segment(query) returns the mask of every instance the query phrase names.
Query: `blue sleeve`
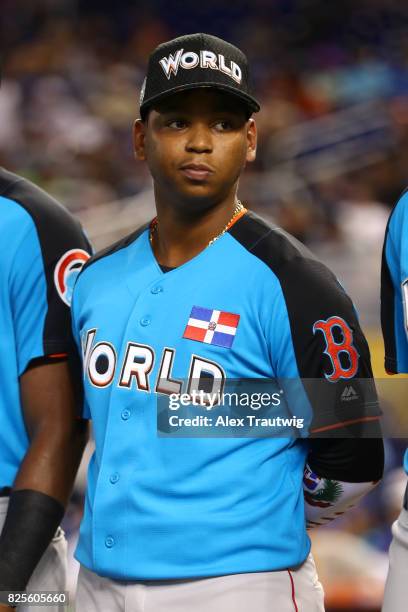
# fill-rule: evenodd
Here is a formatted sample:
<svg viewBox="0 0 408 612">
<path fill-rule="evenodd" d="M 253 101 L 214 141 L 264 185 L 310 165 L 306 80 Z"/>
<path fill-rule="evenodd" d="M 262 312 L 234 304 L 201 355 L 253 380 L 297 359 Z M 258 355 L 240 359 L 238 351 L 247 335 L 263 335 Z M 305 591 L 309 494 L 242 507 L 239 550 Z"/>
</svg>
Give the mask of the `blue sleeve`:
<svg viewBox="0 0 408 612">
<path fill-rule="evenodd" d="M 390 217 L 385 236 L 383 254 L 381 284 L 381 319 L 385 350 L 385 366 L 387 371 L 391 373 L 408 373 L 408 344 L 407 340 L 408 312 L 408 194 L 404 194 L 399 200 Z"/>
</svg>

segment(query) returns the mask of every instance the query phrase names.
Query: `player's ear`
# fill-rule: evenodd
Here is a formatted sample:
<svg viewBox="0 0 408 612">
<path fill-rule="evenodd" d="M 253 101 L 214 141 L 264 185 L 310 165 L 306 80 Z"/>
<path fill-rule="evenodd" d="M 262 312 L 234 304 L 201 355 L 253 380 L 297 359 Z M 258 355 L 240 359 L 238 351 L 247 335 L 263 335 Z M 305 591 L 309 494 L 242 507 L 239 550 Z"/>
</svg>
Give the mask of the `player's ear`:
<svg viewBox="0 0 408 612">
<path fill-rule="evenodd" d="M 257 139 L 257 130 L 255 121 L 253 118 L 249 118 L 247 125 L 247 149 L 246 162 L 250 162 L 254 161 L 256 157 Z"/>
<path fill-rule="evenodd" d="M 136 159 L 141 160 L 146 160 L 145 149 L 145 123 L 141 119 L 137 119 L 134 124 L 133 129 L 133 134 L 134 154 Z"/>
</svg>

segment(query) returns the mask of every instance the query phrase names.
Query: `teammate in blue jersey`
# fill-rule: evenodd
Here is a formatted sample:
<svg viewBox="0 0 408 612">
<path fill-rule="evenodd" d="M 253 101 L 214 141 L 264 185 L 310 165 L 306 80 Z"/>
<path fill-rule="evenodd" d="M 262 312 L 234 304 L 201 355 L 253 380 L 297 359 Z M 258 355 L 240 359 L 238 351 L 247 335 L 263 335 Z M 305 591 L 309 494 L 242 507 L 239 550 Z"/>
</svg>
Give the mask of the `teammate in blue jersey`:
<svg viewBox="0 0 408 612">
<path fill-rule="evenodd" d="M 385 348 L 385 369 L 391 374 L 408 373 L 408 342 L 407 338 L 408 328 L 408 193 L 404 192 L 391 213 L 386 231 L 383 252 L 381 283 L 381 319 Z M 389 553 L 389 571 L 386 584 L 383 608 L 383 612 L 405 612 L 408 600 L 408 484 L 403 503 L 403 507 L 398 519 L 392 526 L 393 538 Z M 404 469 L 408 475 L 408 449 L 404 457 Z"/>
<path fill-rule="evenodd" d="M 74 280 L 84 262 L 89 258 L 89 244 L 79 225 L 64 208 L 41 190 L 25 179 L 0 168 L 0 279 L 0 363 L 1 377 L 0 402 L 0 591 L 63 591 L 65 587 L 66 559 L 66 541 L 59 527 L 86 439 L 86 422 L 77 418 L 81 379 L 75 380 L 75 357 L 78 353 L 72 339 L 69 304 Z M 0 609 L 7 609 L 14 601 L 6 596 Z M 44 607 L 47 611 L 61 609 L 57 604 Z M 33 608 L 22 605 L 17 608 L 23 611 Z"/>
<path fill-rule="evenodd" d="M 245 54 L 227 42 L 205 34 L 188 35 L 160 45 L 150 57 L 134 134 L 136 158 L 146 161 L 153 178 L 157 217 L 149 224 L 89 260 L 76 281 L 72 305 L 74 335 L 82 351 L 85 387 L 85 416 L 92 419 L 96 446 L 89 468 L 85 509 L 76 556 L 81 563 L 77 594 L 77 610 L 196 612 L 290 611 L 317 612 L 324 609 L 323 592 L 318 581 L 306 530 L 305 497 L 309 524 L 327 522 L 372 488 L 382 474 L 383 452 L 381 439 L 272 437 L 219 436 L 174 436 L 158 425 L 158 399 L 180 397 L 235 381 L 306 378 L 319 380 L 322 391 L 336 396 L 320 423 L 320 431 L 345 431 L 336 414 L 346 421 L 370 424 L 372 433 L 379 434 L 378 417 L 364 414 L 365 392 L 359 380 L 372 378 L 369 351 L 352 305 L 335 277 L 296 240 L 247 210 L 237 198 L 238 180 L 247 162 L 255 160 L 257 133 L 252 113 L 260 109 L 248 88 L 248 66 Z M 306 401 L 313 403 L 314 389 L 310 389 Z M 207 408 L 199 414 L 214 416 Z"/>
</svg>

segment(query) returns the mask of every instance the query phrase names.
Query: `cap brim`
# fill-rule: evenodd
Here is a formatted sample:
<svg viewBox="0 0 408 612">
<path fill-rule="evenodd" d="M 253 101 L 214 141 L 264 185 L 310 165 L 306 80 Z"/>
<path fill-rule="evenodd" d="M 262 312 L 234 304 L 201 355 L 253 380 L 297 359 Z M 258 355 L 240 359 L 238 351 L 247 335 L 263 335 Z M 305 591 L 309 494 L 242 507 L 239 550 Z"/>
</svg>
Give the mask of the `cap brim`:
<svg viewBox="0 0 408 612">
<path fill-rule="evenodd" d="M 216 89 L 225 92 L 238 99 L 252 112 L 259 112 L 260 106 L 256 99 L 244 92 L 242 92 L 233 87 L 215 82 L 199 82 L 195 83 L 190 83 L 177 86 L 170 90 L 161 93 L 144 100 L 140 107 L 141 116 L 144 113 L 156 103 L 172 96 L 177 93 L 184 91 L 202 88 L 207 88 Z"/>
</svg>

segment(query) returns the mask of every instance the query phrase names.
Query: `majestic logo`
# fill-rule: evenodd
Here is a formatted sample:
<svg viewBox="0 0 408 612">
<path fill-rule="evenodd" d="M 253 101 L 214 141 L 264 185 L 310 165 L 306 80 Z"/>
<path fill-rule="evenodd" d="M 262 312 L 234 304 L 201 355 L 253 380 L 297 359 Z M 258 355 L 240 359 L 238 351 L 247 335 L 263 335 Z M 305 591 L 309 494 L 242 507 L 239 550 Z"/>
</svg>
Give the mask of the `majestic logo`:
<svg viewBox="0 0 408 612">
<path fill-rule="evenodd" d="M 76 278 L 85 262 L 90 258 L 90 255 L 85 251 L 81 249 L 71 249 L 62 256 L 57 263 L 54 272 L 54 280 L 57 291 L 63 301 L 70 307 L 72 297 L 72 293 Z"/>
<path fill-rule="evenodd" d="M 159 62 L 168 80 L 172 75 L 176 76 L 180 67 L 187 70 L 191 70 L 199 66 L 204 69 L 216 70 L 226 74 L 240 85 L 242 78 L 242 72 L 240 66 L 233 61 L 230 61 L 228 66 L 224 55 L 220 54 L 216 54 L 207 50 L 202 50 L 198 53 L 191 51 L 184 52 L 184 49 L 178 49 L 175 54 L 171 54 L 167 57 L 163 57 Z"/>
<path fill-rule="evenodd" d="M 195 306 L 191 310 L 190 316 L 182 338 L 189 339 L 226 348 L 231 348 L 238 326 L 240 315 L 232 313 Z"/>
<path fill-rule="evenodd" d="M 319 331 L 323 333 L 326 343 L 325 354 L 329 356 L 334 370 L 329 374 L 325 374 L 325 378 L 331 382 L 335 382 L 340 379 L 348 379 L 352 378 L 357 374 L 359 355 L 353 344 L 353 332 L 343 318 L 337 316 L 333 316 L 325 320 L 320 320 L 315 322 L 313 326 L 313 334 Z M 339 331 L 341 335 L 340 341 L 336 341 L 334 334 L 335 328 Z M 348 365 L 343 364 L 340 358 L 342 354 L 347 357 Z"/>
<path fill-rule="evenodd" d="M 349 401 L 358 399 L 358 396 L 356 392 L 352 386 L 347 386 L 349 387 L 345 387 L 345 388 L 341 395 L 341 401 Z"/>
</svg>

